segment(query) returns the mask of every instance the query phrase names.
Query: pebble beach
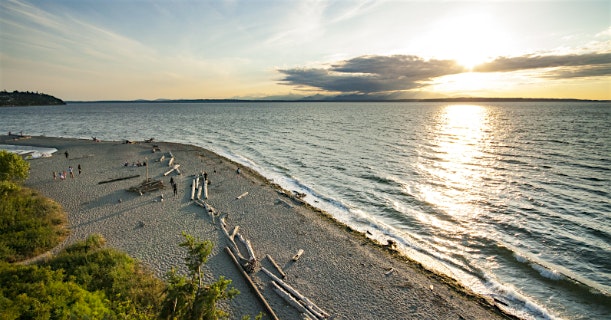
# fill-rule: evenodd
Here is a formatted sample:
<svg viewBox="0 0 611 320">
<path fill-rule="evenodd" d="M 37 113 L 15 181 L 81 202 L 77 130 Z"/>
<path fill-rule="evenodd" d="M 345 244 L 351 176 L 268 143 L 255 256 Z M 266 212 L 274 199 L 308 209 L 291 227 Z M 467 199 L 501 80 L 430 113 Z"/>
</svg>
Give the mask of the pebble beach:
<svg viewBox="0 0 611 320">
<path fill-rule="evenodd" d="M 144 264 L 161 278 L 173 267 L 184 271 L 184 251 L 179 245 L 183 232 L 215 243 L 214 250 L 206 266 L 210 280 L 223 276 L 233 280 L 233 285 L 242 293 L 224 305 L 234 319 L 240 319 L 244 314 L 253 316 L 266 310 L 225 250 L 229 243 L 220 225 L 220 217 L 224 217 L 229 231 L 239 227 L 239 231 L 252 245 L 259 264 L 249 276 L 279 319 L 302 319 L 303 315 L 272 290 L 271 278 L 262 271 L 261 266 L 281 276 L 265 255 L 270 255 L 287 275 L 284 280 L 335 319 L 503 319 L 511 317 L 502 313 L 488 299 L 474 295 L 449 278 L 432 273 L 388 247 L 386 243 L 377 243 L 362 233 L 356 232 L 337 222 L 328 215 L 304 203 L 290 191 L 280 189 L 258 174 L 210 151 L 190 145 L 152 141 L 98 141 L 66 138 L 34 137 L 16 140 L 12 137 L 0 136 L 0 143 L 55 148 L 59 150 L 50 157 L 30 160 L 31 175 L 25 184 L 62 205 L 68 216 L 70 235 L 58 249 L 95 233 L 103 235 L 108 246 L 124 251 Z M 211 214 L 191 200 L 191 184 L 195 176 L 205 171 L 209 179 L 207 204 L 215 209 L 216 215 Z M 162 189 L 141 194 L 128 190 L 148 178 L 164 183 Z M 74 178 L 54 179 L 53 172 L 67 171 L 70 166 L 74 169 Z M 170 178 L 177 184 L 177 195 L 173 194 Z M 181 174 L 174 171 L 168 173 L 176 164 Z M 296 261 L 292 259 L 298 252 L 303 252 Z M 137 166 L 138 161 L 147 166 Z"/>
</svg>

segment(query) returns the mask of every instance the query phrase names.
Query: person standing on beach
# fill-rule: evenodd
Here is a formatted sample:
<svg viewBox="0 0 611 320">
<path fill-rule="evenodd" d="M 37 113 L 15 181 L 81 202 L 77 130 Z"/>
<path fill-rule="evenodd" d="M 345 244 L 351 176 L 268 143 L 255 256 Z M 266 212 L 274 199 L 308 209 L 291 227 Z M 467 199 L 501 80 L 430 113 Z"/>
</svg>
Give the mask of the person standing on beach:
<svg viewBox="0 0 611 320">
<path fill-rule="evenodd" d="M 175 183 L 172 184 L 174 195 L 175 196 L 177 196 L 177 184 Z"/>
<path fill-rule="evenodd" d="M 66 159 L 68 159 L 69 155 L 68 151 L 66 150 L 64 154 L 65 154 Z"/>
<path fill-rule="evenodd" d="M 71 166 L 69 166 L 68 170 L 71 178 L 73 179 L 74 177 L 73 171 L 73 167 Z"/>
<path fill-rule="evenodd" d="M 57 174 L 54 170 L 53 172 L 53 179 L 56 180 L 57 178 Z"/>
<path fill-rule="evenodd" d="M 80 175 L 82 171 L 81 164 L 78 164 L 78 171 L 79 175 Z"/>
</svg>

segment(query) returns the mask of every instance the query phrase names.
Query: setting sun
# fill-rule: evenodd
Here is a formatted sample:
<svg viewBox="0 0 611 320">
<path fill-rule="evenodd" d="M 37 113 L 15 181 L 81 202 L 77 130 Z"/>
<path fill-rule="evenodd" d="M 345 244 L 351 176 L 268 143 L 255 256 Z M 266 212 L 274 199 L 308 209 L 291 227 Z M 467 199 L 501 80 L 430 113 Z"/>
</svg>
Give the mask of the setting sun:
<svg viewBox="0 0 611 320">
<path fill-rule="evenodd" d="M 481 13 L 467 13 L 465 14 L 456 14 L 443 19 L 439 20 L 431 26 L 430 31 L 424 34 L 420 41 L 429 51 L 434 52 L 442 58 L 451 59 L 456 61 L 461 65 L 470 70 L 475 66 L 484 62 L 498 55 L 502 52 L 506 53 L 512 46 L 512 39 L 504 29 L 492 16 Z"/>
</svg>

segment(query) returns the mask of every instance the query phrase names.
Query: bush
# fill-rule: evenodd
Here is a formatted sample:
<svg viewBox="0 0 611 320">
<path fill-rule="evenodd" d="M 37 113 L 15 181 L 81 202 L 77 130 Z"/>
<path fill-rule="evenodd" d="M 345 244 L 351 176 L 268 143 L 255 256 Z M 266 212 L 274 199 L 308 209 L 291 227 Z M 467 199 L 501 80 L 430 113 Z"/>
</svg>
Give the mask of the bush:
<svg viewBox="0 0 611 320">
<path fill-rule="evenodd" d="M 0 150 L 0 181 L 6 181 L 21 182 L 27 179 L 29 172 L 29 163 L 24 160 L 19 155 L 9 152 L 5 150 Z"/>
<path fill-rule="evenodd" d="M 179 245 L 187 249 L 187 255 L 185 259 L 189 277 L 178 275 L 174 268 L 168 275 L 168 282 L 166 291 L 166 296 L 163 302 L 160 318 L 167 319 L 189 319 L 206 320 L 227 319 L 229 314 L 216 306 L 219 301 L 231 299 L 240 293 L 236 288 L 228 288 L 232 281 L 221 276 L 218 280 L 211 284 L 205 284 L 202 267 L 207 261 L 208 257 L 212 251 L 213 245 L 209 240 L 201 241 L 188 234 L 184 233 L 185 241 Z"/>
<path fill-rule="evenodd" d="M 3 319 L 63 319 L 72 318 L 76 319 L 89 318 L 106 318 L 112 313 L 105 300 L 104 294 L 100 292 L 89 292 L 77 284 L 71 281 L 64 281 L 64 276 L 61 270 L 53 270 L 47 267 L 16 265 L 0 262 L 0 308 Z"/>
<path fill-rule="evenodd" d="M 37 195 L 32 189 L 22 188 L 8 181 L 2 181 L 0 185 L 0 260 L 11 262 L 23 260 L 37 255 L 47 251 L 59 244 L 67 235 L 65 215 L 60 205 L 50 199 Z"/>
<path fill-rule="evenodd" d="M 143 319 L 155 317 L 158 312 L 164 286 L 163 282 L 157 278 L 141 264 L 122 252 L 113 249 L 103 248 L 105 240 L 101 235 L 92 235 L 85 240 L 77 243 L 67 248 L 46 264 L 53 270 L 63 270 L 66 280 L 72 281 L 91 292 L 103 292 L 111 301 L 110 307 L 114 313 L 135 316 Z"/>
</svg>

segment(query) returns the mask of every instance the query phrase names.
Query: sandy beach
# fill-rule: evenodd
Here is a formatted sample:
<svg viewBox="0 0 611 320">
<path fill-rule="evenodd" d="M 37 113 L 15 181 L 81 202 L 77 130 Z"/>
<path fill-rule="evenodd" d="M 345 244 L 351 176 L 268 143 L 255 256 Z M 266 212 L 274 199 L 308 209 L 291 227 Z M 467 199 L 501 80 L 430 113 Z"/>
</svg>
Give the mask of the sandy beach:
<svg viewBox="0 0 611 320">
<path fill-rule="evenodd" d="M 285 281 L 311 300 L 336 319 L 500 319 L 509 318 L 484 299 L 476 297 L 447 278 L 427 271 L 399 254 L 336 222 L 327 215 L 308 206 L 247 168 L 240 168 L 234 163 L 202 148 L 187 145 L 159 142 L 146 143 L 142 141 L 133 143 L 42 137 L 16 140 L 0 135 L 0 143 L 55 148 L 59 150 L 51 157 L 30 160 L 31 174 L 25 184 L 60 203 L 68 214 L 70 234 L 64 244 L 83 239 L 93 233 L 103 234 L 110 246 L 124 251 L 143 262 L 161 277 L 174 266 L 182 270 L 184 252 L 178 245 L 182 240 L 182 231 L 215 242 L 215 249 L 207 265 L 209 277 L 226 276 L 242 294 L 226 305 L 235 320 L 247 314 L 253 316 L 265 310 L 225 251 L 229 242 L 219 226 L 219 217 L 212 218 L 210 214 L 191 200 L 191 182 L 196 174 L 206 171 L 210 180 L 207 203 L 225 216 L 229 231 L 239 225 L 239 232 L 250 241 L 261 266 L 280 275 L 265 256 L 270 255 L 287 274 Z M 258 288 L 280 319 L 302 319 L 301 314 L 277 295 L 270 285 L 271 278 L 258 267 L 251 276 Z M 141 195 L 127 190 L 141 182 L 148 176 L 163 182 L 166 188 Z M 74 170 L 74 178 L 53 179 L 53 171 L 67 171 L 70 165 Z M 174 164 L 180 164 L 180 173 L 163 174 L 171 169 L 168 162 L 170 152 L 175 158 Z M 173 195 L 170 178 L 176 180 L 178 195 Z M 304 252 L 296 262 L 291 259 L 301 248 Z M 149 166 L 133 166 L 138 162 L 147 162 Z M 160 149 L 153 153 L 153 145 Z"/>
</svg>

